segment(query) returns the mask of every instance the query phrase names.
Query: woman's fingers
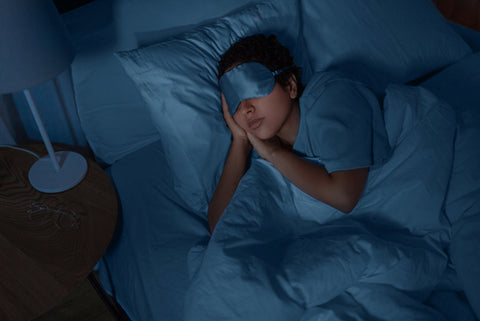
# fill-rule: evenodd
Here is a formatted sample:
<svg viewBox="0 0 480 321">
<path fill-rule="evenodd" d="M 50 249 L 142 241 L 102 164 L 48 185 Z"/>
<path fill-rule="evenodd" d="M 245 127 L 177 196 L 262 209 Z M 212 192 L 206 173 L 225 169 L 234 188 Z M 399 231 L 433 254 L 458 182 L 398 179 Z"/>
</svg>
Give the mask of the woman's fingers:
<svg viewBox="0 0 480 321">
<path fill-rule="evenodd" d="M 222 92 L 221 96 L 222 102 L 222 106 L 223 114 L 225 121 L 231 132 L 234 137 L 238 137 L 243 139 L 247 138 L 245 130 L 238 125 L 235 121 L 228 108 L 228 106 L 224 96 Z"/>
</svg>

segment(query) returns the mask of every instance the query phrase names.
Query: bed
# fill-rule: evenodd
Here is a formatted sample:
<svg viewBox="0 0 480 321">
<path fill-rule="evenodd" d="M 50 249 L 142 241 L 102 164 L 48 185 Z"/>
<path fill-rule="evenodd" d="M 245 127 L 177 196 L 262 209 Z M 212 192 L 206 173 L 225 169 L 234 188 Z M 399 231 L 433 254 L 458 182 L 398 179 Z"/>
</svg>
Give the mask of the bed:
<svg viewBox="0 0 480 321">
<path fill-rule="evenodd" d="M 132 320 L 287 320 L 480 320 L 480 43 L 480 31 L 444 19 L 431 0 L 372 0 L 359 2 L 344 0 L 209 1 L 97 0 L 63 15 L 78 52 L 71 69 L 77 112 L 83 133 L 97 160 L 104 165 L 115 186 L 119 198 L 121 213 L 114 239 L 97 267 L 103 287 L 123 308 Z M 234 41 L 255 33 L 275 34 L 289 48 L 301 70 L 305 84 L 315 73 L 336 68 L 369 86 L 381 105 L 391 153 L 385 164 L 371 169 L 364 194 L 352 213 L 345 215 L 301 192 L 265 161 L 255 157 L 213 234 L 209 235 L 206 212 L 227 152 L 231 137 L 222 117 L 215 70 L 220 56 Z"/>
</svg>

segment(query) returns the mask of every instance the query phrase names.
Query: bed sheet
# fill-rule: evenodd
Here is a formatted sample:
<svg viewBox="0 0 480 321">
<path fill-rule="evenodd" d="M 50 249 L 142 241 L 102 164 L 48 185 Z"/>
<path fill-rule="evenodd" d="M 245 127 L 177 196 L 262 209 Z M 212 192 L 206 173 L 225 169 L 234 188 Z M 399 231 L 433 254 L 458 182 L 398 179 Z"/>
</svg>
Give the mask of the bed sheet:
<svg viewBox="0 0 480 321">
<path fill-rule="evenodd" d="M 187 259 L 189 250 L 203 239 L 208 239 L 209 235 L 205 216 L 187 211 L 182 199 L 176 195 L 171 186 L 173 179 L 169 170 L 162 147 L 158 141 L 130 154 L 108 168 L 107 172 L 111 177 L 119 196 L 120 204 L 120 217 L 116 233 L 107 252 L 97 266 L 101 282 L 107 292 L 114 296 L 132 320 L 152 321 L 157 320 L 182 320 L 184 295 L 189 283 Z"/>
</svg>

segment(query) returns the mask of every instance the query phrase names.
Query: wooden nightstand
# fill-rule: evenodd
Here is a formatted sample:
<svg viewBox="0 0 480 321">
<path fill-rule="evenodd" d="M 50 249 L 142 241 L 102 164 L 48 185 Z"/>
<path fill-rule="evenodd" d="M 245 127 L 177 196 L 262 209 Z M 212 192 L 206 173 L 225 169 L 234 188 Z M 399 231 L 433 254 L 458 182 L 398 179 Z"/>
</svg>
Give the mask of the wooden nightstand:
<svg viewBox="0 0 480 321">
<path fill-rule="evenodd" d="M 28 153 L 8 148 L 0 148 L 0 319 L 5 321 L 30 320 L 51 308 L 63 298 L 90 274 L 94 266 L 104 253 L 114 233 L 118 210 L 116 193 L 107 175 L 97 163 L 87 158 L 88 171 L 83 181 L 72 189 L 57 194 L 48 194 L 37 191 L 29 184 L 28 171 L 37 158 Z M 46 154 L 45 147 L 38 145 L 24 147 L 42 156 Z"/>
</svg>

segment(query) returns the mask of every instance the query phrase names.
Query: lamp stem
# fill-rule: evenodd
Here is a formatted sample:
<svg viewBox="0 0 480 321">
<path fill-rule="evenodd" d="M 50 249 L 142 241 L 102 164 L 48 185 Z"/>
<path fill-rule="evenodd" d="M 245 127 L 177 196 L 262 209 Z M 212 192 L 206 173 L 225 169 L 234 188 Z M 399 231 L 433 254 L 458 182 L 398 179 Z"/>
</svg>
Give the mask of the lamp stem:
<svg viewBox="0 0 480 321">
<path fill-rule="evenodd" d="M 59 164 L 55 156 L 55 153 L 43 123 L 40 116 L 35 102 L 32 96 L 30 91 L 28 89 L 24 89 L 23 91 L 28 103 L 36 123 L 42 137 L 44 143 L 46 147 L 54 168 L 57 173 L 60 169 Z"/>
</svg>

